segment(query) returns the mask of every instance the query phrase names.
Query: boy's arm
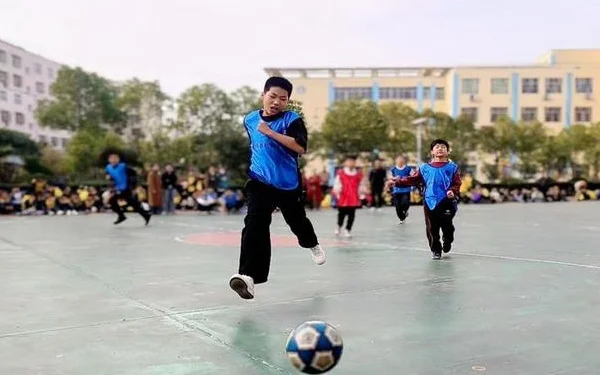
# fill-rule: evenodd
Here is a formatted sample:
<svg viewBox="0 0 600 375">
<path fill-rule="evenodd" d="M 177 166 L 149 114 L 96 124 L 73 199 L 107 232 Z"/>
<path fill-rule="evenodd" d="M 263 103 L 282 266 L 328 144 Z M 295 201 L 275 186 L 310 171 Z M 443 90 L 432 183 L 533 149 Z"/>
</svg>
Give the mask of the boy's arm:
<svg viewBox="0 0 600 375">
<path fill-rule="evenodd" d="M 460 175 L 460 171 L 457 169 L 453 176 L 453 179 L 449 189 L 453 193 L 454 197 L 459 197 L 461 184 L 462 184 L 462 180 Z"/>
<path fill-rule="evenodd" d="M 414 173 L 409 176 L 396 178 L 394 180 L 394 185 L 397 186 L 418 186 L 423 184 L 423 179 L 419 169 L 416 169 Z"/>
<path fill-rule="evenodd" d="M 291 150 L 299 154 L 305 154 L 307 147 L 307 130 L 302 118 L 298 118 L 289 125 L 285 135 L 272 130 L 265 122 L 261 122 L 258 128 L 259 131 L 269 137 Z"/>
</svg>

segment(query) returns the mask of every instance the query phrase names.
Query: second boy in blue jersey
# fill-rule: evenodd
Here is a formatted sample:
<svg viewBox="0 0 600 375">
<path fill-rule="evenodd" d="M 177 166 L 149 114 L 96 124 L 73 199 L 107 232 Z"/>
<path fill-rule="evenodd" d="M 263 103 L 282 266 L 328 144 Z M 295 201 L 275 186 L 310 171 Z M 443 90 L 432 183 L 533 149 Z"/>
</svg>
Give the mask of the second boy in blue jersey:
<svg viewBox="0 0 600 375">
<path fill-rule="evenodd" d="M 454 236 L 454 230 L 453 219 L 457 210 L 457 200 L 460 192 L 461 180 L 458 165 L 448 159 L 450 148 L 449 143 L 441 138 L 432 142 L 430 148 L 432 156 L 432 162 L 420 166 L 416 174 L 406 177 L 393 178 L 388 182 L 388 186 L 423 186 L 424 206 L 426 226 L 426 232 L 430 248 L 434 259 L 441 259 L 442 251 L 446 253 L 450 251 Z M 440 239 L 440 229 L 443 233 Z"/>
<path fill-rule="evenodd" d="M 410 199 L 411 187 L 407 186 L 394 186 L 392 191 L 394 204 L 396 209 L 396 213 L 400 221 L 400 224 L 403 224 L 407 217 L 410 206 Z M 396 160 L 396 165 L 391 170 L 392 177 L 396 178 L 403 177 L 409 177 L 412 173 L 413 169 L 406 165 L 405 158 L 401 155 L 399 155 Z"/>
<path fill-rule="evenodd" d="M 275 207 L 280 209 L 284 219 L 298 239 L 299 245 L 303 248 L 310 249 L 314 262 L 320 265 L 325 263 L 326 259 L 325 253 L 319 244 L 313 227 L 306 214 L 302 198 L 302 186 L 298 158 L 307 150 L 307 130 L 301 117 L 295 112 L 285 110 L 292 92 L 292 84 L 283 77 L 271 77 L 266 81 L 262 97 L 264 109 L 251 112 L 244 119 L 244 124 L 250 140 L 250 151 L 249 180 L 246 185 L 248 211 L 244 220 L 245 226 L 242 231 L 240 261 L 238 273 L 232 276 L 229 283 L 232 289 L 245 299 L 254 299 L 254 285 L 266 282 L 269 274 L 271 257 L 270 225 Z"/>
</svg>

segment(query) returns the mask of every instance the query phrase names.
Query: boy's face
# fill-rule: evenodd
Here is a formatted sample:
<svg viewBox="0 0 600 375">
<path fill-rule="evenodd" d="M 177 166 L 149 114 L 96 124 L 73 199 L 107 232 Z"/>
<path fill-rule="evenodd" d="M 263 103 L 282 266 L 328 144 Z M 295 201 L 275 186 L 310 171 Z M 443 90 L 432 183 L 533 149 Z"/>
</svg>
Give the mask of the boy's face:
<svg viewBox="0 0 600 375">
<path fill-rule="evenodd" d="M 403 166 L 405 165 L 405 161 L 404 157 L 400 156 L 396 158 L 396 164 L 399 166 Z"/>
<path fill-rule="evenodd" d="M 114 166 L 114 165 L 118 164 L 120 160 L 119 156 L 115 154 L 111 154 L 108 159 L 109 163 Z"/>
<path fill-rule="evenodd" d="M 270 116 L 278 114 L 286 108 L 289 99 L 287 91 L 281 88 L 277 87 L 271 87 L 269 90 L 262 94 L 263 108 L 265 115 Z"/>
<path fill-rule="evenodd" d="M 433 157 L 438 158 L 447 158 L 449 153 L 449 151 L 447 147 L 443 144 L 435 144 L 431 152 Z"/>
<path fill-rule="evenodd" d="M 356 161 L 353 159 L 346 159 L 345 164 L 346 167 L 349 168 L 353 168 L 355 167 Z"/>
</svg>

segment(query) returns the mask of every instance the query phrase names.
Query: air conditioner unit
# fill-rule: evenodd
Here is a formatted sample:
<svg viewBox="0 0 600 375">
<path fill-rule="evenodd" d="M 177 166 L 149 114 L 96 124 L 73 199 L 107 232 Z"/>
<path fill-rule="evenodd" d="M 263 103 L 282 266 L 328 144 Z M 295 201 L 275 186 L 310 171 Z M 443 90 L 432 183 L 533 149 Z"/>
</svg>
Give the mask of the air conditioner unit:
<svg viewBox="0 0 600 375">
<path fill-rule="evenodd" d="M 476 100 L 476 96 L 473 94 L 471 94 L 469 98 L 471 102 L 475 102 Z"/>
<path fill-rule="evenodd" d="M 550 95 L 549 93 L 545 93 L 543 97 L 544 102 L 545 101 L 549 101 L 550 99 Z"/>
<path fill-rule="evenodd" d="M 588 100 L 592 100 L 592 93 L 589 92 L 585 94 L 585 99 Z"/>
</svg>

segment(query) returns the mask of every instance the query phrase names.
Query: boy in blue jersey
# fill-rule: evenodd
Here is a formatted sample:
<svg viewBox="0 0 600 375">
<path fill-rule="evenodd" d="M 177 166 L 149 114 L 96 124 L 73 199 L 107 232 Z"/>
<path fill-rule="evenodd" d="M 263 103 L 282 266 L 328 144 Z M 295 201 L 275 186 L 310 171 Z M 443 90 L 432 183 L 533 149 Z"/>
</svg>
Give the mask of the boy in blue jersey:
<svg viewBox="0 0 600 375">
<path fill-rule="evenodd" d="M 151 214 L 144 210 L 137 199 L 133 197 L 132 190 L 135 186 L 130 186 L 129 173 L 127 165 L 120 161 L 120 156 L 115 153 L 111 153 L 108 158 L 109 163 L 105 168 L 106 176 L 113 181 L 113 193 L 109 201 L 111 208 L 118 216 L 117 220 L 113 223 L 116 225 L 121 223 L 127 219 L 123 211 L 118 202 L 119 200 L 123 200 L 144 218 L 146 226 L 150 222 Z"/>
<path fill-rule="evenodd" d="M 447 254 L 451 249 L 455 229 L 453 225 L 453 219 L 457 210 L 457 200 L 460 192 L 461 180 L 458 166 L 448 159 L 450 148 L 449 143 L 442 139 L 436 139 L 431 144 L 430 148 L 432 156 L 432 162 L 420 166 L 416 173 L 407 177 L 392 178 L 388 182 L 388 187 L 395 186 L 423 186 L 423 190 L 426 227 L 426 232 L 430 248 L 434 259 L 441 259 L 442 251 Z M 440 239 L 440 229 L 442 233 L 443 245 Z"/>
<path fill-rule="evenodd" d="M 244 299 L 254 299 L 254 285 L 266 282 L 269 275 L 271 256 L 270 226 L 273 212 L 276 208 L 280 209 L 284 219 L 298 239 L 299 245 L 303 248 L 310 249 L 314 263 L 320 265 L 326 262 L 325 252 L 320 246 L 312 224 L 307 217 L 302 199 L 302 186 L 298 158 L 307 150 L 307 130 L 301 117 L 293 111 L 285 111 L 293 86 L 287 79 L 280 77 L 271 77 L 266 81 L 262 95 L 263 109 L 251 112 L 244 117 L 244 124 L 250 140 L 250 151 L 249 180 L 246 185 L 247 205 L 247 214 L 244 220 L 245 226 L 242 231 L 240 259 L 238 273 L 232 276 L 229 282 L 230 287 Z"/>
<path fill-rule="evenodd" d="M 395 207 L 397 216 L 400 220 L 400 224 L 404 223 L 407 217 L 410 206 L 410 199 L 411 187 L 407 186 L 394 186 L 392 192 L 393 196 L 393 200 Z M 391 170 L 392 177 L 396 178 L 409 177 L 413 171 L 410 167 L 406 165 L 405 158 L 401 155 L 399 155 L 396 160 L 396 165 Z"/>
</svg>

